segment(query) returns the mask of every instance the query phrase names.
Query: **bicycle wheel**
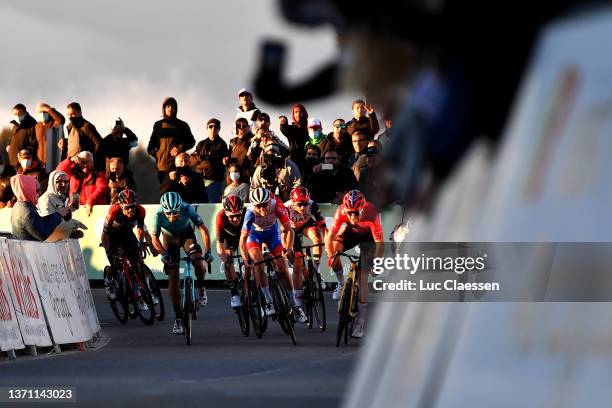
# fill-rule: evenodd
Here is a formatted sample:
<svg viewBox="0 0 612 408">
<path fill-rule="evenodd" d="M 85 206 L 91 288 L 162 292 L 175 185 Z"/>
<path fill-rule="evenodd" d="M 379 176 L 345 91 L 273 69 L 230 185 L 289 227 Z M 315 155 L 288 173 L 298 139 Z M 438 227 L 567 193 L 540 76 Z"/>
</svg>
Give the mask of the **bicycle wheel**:
<svg viewBox="0 0 612 408">
<path fill-rule="evenodd" d="M 320 275 L 315 270 L 311 260 L 309 261 L 309 279 L 311 283 L 310 295 L 311 299 L 310 300 L 312 309 L 311 314 L 313 314 L 319 328 L 323 333 L 326 329 L 326 312 Z M 311 315 L 309 317 L 311 327 L 314 325 Z"/>
<path fill-rule="evenodd" d="M 192 315 L 194 307 L 193 302 L 193 280 L 189 277 L 184 278 L 184 284 L 183 288 L 184 292 L 184 302 L 182 310 L 182 316 L 183 320 L 184 332 L 186 339 L 188 345 L 191 345 L 192 335 Z"/>
<path fill-rule="evenodd" d="M 122 284 L 120 280 L 112 279 L 112 285 L 114 285 L 114 289 L 116 297 L 114 300 L 108 300 L 114 315 L 116 316 L 120 323 L 124 324 L 128 321 L 129 317 L 128 310 L 128 300 L 126 296 L 125 291 Z"/>
<path fill-rule="evenodd" d="M 241 280 L 239 283 L 239 290 L 241 302 L 242 306 L 241 306 L 236 309 L 236 313 L 238 318 L 241 331 L 244 337 L 248 337 L 250 329 L 249 312 L 247 311 L 248 307 L 246 303 L 246 297 L 244 285 Z"/>
<path fill-rule="evenodd" d="M 263 309 L 263 304 L 261 298 L 259 294 L 259 290 L 255 288 L 255 284 L 251 283 L 248 288 L 249 292 L 249 300 L 248 311 L 250 319 L 252 323 L 254 332 L 257 338 L 261 339 L 263 334 L 264 328 L 264 321 L 265 313 Z"/>
<path fill-rule="evenodd" d="M 303 304 L 303 308 L 307 318 L 306 327 L 311 330 L 313 326 L 314 311 L 313 302 L 313 298 L 311 294 L 311 289 L 313 285 L 311 279 L 310 274 L 308 278 L 304 281 Z"/>
<path fill-rule="evenodd" d="M 352 279 L 347 279 L 342 292 L 338 308 L 339 318 L 337 331 L 336 338 L 336 347 L 339 347 L 340 343 L 344 334 L 345 337 L 345 345 L 346 343 L 346 338 L 348 331 L 351 317 L 350 316 L 351 307 L 350 300 L 350 289 L 353 284 Z"/>
<path fill-rule="evenodd" d="M 297 346 L 297 343 L 293 324 L 292 311 L 289 302 L 288 295 L 284 287 L 278 279 L 271 279 L 270 284 L 272 289 L 272 293 L 277 315 L 277 319 L 283 331 L 290 336 L 293 344 Z"/>
<path fill-rule="evenodd" d="M 141 285 L 139 285 L 140 298 L 144 303 L 148 309 L 141 308 L 138 299 L 133 299 L 134 305 L 137 312 L 138 316 L 143 323 L 147 325 L 151 325 L 154 323 L 156 316 L 152 299 L 151 294 L 148 287 L 144 283 Z"/>
<path fill-rule="evenodd" d="M 152 301 L 154 308 L 155 315 L 157 320 L 160 321 L 164 320 L 165 315 L 165 311 L 163 298 L 160 287 L 151 270 L 145 264 L 141 264 L 141 268 L 143 272 L 146 282 L 149 288 L 150 292 L 152 296 Z"/>
</svg>

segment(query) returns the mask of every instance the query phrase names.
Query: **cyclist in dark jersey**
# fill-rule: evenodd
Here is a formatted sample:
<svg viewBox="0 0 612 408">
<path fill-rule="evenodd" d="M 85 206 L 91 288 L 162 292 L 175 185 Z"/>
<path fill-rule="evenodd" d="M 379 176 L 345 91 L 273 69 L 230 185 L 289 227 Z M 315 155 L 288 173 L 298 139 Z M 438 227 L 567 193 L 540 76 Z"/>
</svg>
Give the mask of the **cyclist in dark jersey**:
<svg viewBox="0 0 612 408">
<path fill-rule="evenodd" d="M 303 296 L 303 279 L 308 277 L 301 254 L 302 248 L 302 238 L 304 235 L 309 237 L 313 244 L 318 244 L 323 242 L 323 238 L 327 232 L 325 221 L 321 214 L 317 203 L 310 199 L 310 193 L 306 187 L 297 187 L 292 190 L 290 194 L 290 200 L 284 203 L 288 213 L 291 227 L 293 228 L 295 235 L 293 243 L 294 259 L 293 284 L 295 288 L 301 288 L 295 290 L 297 304 L 301 305 Z M 315 247 L 313 250 L 314 265 L 318 273 L 320 256 L 322 251 L 321 247 Z"/>
<path fill-rule="evenodd" d="M 241 231 L 244 218 L 244 204 L 241 198 L 236 195 L 228 195 L 223 201 L 223 209 L 219 210 L 216 216 L 215 226 L 216 248 L 222 262 L 224 263 L 228 262 L 227 257 L 231 255 L 234 251 L 238 251 Z M 226 276 L 231 294 L 231 298 L 230 303 L 232 308 L 240 307 L 241 303 L 238 291 L 238 277 L 235 270 L 233 260 L 227 265 Z"/>
<path fill-rule="evenodd" d="M 112 289 L 112 279 L 114 276 L 114 268 L 113 262 L 118 249 L 122 248 L 130 260 L 132 264 L 138 267 L 142 261 L 139 242 L 144 236 L 146 241 L 150 243 L 151 239 L 144 223 L 146 212 L 144 208 L 136 202 L 136 195 L 134 191 L 127 189 L 120 192 L 117 198 L 117 203 L 110 206 L 104 225 L 101 240 L 111 267 L 105 268 L 105 281 L 106 293 L 112 300 L 116 296 Z M 136 235 L 132 232 L 136 226 Z"/>
<path fill-rule="evenodd" d="M 380 214 L 374 205 L 366 201 L 364 195 L 358 190 L 351 190 L 344 196 L 342 205 L 336 211 L 332 227 L 325 240 L 328 259 L 328 264 L 337 276 L 339 285 L 334 293 L 333 298 L 338 301 L 344 282 L 343 269 L 339 257 L 332 263 L 333 255 L 337 252 L 344 252 L 362 243 L 375 242 L 375 256 L 382 256 L 384 248 L 384 240 Z M 360 291 L 360 297 L 358 305 L 359 311 L 354 327 L 352 335 L 357 338 L 363 337 L 366 312 L 368 287 L 367 282 L 367 267 L 357 272 Z"/>
</svg>

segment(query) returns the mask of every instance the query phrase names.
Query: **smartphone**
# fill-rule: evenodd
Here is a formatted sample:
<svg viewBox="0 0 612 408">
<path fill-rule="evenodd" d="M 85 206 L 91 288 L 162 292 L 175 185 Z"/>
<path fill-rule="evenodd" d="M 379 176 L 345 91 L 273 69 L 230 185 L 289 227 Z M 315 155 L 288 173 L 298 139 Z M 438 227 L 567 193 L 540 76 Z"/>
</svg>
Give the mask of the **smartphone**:
<svg viewBox="0 0 612 408">
<path fill-rule="evenodd" d="M 323 170 L 333 170 L 333 164 L 329 163 L 322 163 L 321 168 Z"/>
</svg>

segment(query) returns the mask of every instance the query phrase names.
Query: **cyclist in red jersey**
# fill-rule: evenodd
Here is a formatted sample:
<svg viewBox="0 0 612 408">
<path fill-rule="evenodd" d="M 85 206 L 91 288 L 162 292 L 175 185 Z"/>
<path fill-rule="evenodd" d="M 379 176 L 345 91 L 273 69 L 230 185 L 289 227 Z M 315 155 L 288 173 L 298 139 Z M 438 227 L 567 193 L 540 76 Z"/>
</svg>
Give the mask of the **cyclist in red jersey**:
<svg viewBox="0 0 612 408">
<path fill-rule="evenodd" d="M 229 194 L 223 201 L 223 209 L 219 210 L 216 216 L 215 226 L 216 248 L 222 262 L 226 263 L 228 258 L 233 252 L 238 250 L 241 231 L 244 218 L 244 204 L 242 200 L 239 196 Z M 238 291 L 238 277 L 236 273 L 233 260 L 227 265 L 226 276 L 231 294 L 230 304 L 232 308 L 240 307 L 241 303 Z"/>
<path fill-rule="evenodd" d="M 114 275 L 113 264 L 113 259 L 118 248 L 122 248 L 134 265 L 138 265 L 142 262 L 142 258 L 140 250 L 140 240 L 144 237 L 146 241 L 150 244 L 151 240 L 150 234 L 146 231 L 144 220 L 146 214 L 146 210 L 136 202 L 136 195 L 133 190 L 125 189 L 118 195 L 116 204 L 111 205 L 105 221 L 101 238 L 102 243 L 111 267 L 105 268 L 105 283 L 107 296 L 112 298 L 115 294 L 112 292 L 111 281 Z M 136 227 L 136 236 L 133 232 L 134 227 Z"/>
<path fill-rule="evenodd" d="M 325 221 L 321 214 L 318 205 L 310 197 L 310 193 L 306 187 L 297 187 L 292 190 L 290 194 L 290 199 L 284 204 L 287 210 L 294 234 L 293 249 L 294 253 L 293 272 L 293 283 L 295 290 L 297 304 L 301 305 L 303 296 L 303 279 L 308 277 L 301 254 L 302 248 L 302 237 L 307 235 L 314 244 L 319 244 L 323 242 L 323 238 L 327 232 Z M 322 250 L 320 246 L 313 248 L 313 260 L 316 271 L 319 272 L 319 263 Z"/>
<path fill-rule="evenodd" d="M 374 205 L 366 201 L 364 195 L 358 190 L 351 190 L 344 196 L 342 205 L 336 211 L 332 227 L 325 240 L 328 263 L 338 278 L 338 286 L 332 297 L 338 301 L 344 283 L 343 268 L 339 257 L 331 264 L 332 258 L 336 252 L 344 252 L 362 243 L 372 242 L 376 243 L 375 250 L 375 256 L 382 256 L 384 248 L 384 240 L 380 214 Z M 368 274 L 367 267 L 358 272 L 358 281 L 360 288 L 359 311 L 352 335 L 357 338 L 362 338 L 365 321 L 367 302 L 367 278 Z"/>
</svg>

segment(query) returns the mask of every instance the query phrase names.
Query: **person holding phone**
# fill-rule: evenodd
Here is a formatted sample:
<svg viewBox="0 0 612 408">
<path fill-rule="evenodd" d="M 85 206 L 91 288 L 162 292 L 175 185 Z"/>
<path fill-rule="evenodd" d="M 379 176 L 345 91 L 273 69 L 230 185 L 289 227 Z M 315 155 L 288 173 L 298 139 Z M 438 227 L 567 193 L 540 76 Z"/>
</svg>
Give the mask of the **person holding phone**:
<svg viewBox="0 0 612 408">
<path fill-rule="evenodd" d="M 105 167 L 107 172 L 109 172 L 109 166 L 112 158 L 121 158 L 125 167 L 127 168 L 129 164 L 129 153 L 131 149 L 137 146 L 138 142 L 138 137 L 130 129 L 126 127 L 122 119 L 119 117 L 115 122 L 110 134 L 103 138 L 102 142 L 103 150 L 105 157 Z"/>
<path fill-rule="evenodd" d="M 121 191 L 128 189 L 131 190 L 136 190 L 136 184 L 132 173 L 124 167 L 125 165 L 122 157 L 114 157 L 109 160 L 109 170 L 107 174 L 108 184 L 110 191 L 110 203 L 115 204 Z"/>
<path fill-rule="evenodd" d="M 316 165 L 313 169 L 313 173 L 307 184 L 313 200 L 319 203 L 332 203 L 336 204 L 340 203 L 344 194 L 349 191 L 357 187 L 357 181 L 354 174 L 351 170 L 340 164 L 338 152 L 334 150 L 326 150 L 323 155 L 323 163 Z"/>
</svg>

